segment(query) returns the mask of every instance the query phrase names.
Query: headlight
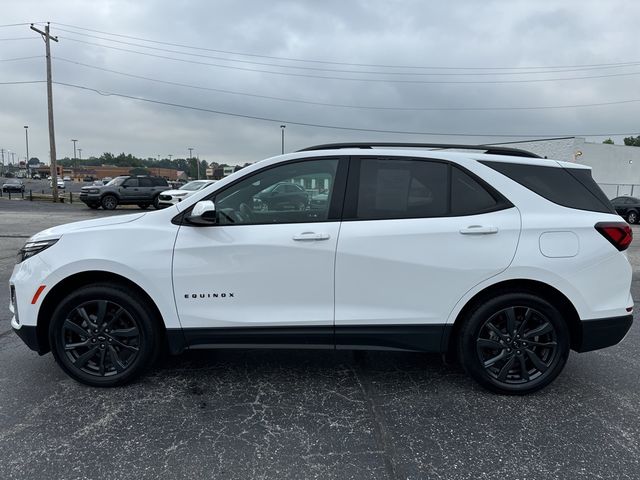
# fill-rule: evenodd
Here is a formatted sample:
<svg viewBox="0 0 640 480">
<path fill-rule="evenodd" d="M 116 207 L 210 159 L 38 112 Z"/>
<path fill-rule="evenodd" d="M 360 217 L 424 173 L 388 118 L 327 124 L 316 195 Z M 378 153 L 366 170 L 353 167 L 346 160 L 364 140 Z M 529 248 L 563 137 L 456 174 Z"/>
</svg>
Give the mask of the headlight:
<svg viewBox="0 0 640 480">
<path fill-rule="evenodd" d="M 99 191 L 98 189 L 90 189 L 89 188 L 88 193 L 92 194 L 96 194 L 100 192 Z"/>
<path fill-rule="evenodd" d="M 187 193 L 189 192 L 183 192 L 179 193 L 175 193 L 171 195 L 174 197 L 183 197 L 189 194 Z"/>
<path fill-rule="evenodd" d="M 41 252 L 56 243 L 58 239 L 52 240 L 28 242 L 19 250 L 18 255 L 18 264 L 29 258 Z"/>
</svg>

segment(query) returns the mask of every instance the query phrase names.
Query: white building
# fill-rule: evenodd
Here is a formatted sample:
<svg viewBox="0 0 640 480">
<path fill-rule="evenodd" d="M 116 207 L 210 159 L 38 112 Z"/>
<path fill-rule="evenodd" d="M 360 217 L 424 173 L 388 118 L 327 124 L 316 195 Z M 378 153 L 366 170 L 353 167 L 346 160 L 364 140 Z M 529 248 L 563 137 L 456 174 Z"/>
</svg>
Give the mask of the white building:
<svg viewBox="0 0 640 480">
<path fill-rule="evenodd" d="M 530 151 L 544 157 L 587 165 L 591 167 L 593 176 L 596 181 L 610 198 L 621 195 L 629 195 L 640 196 L 640 147 L 587 142 L 583 137 L 563 137 L 520 142 L 497 143 L 493 145 L 511 146 Z"/>
</svg>

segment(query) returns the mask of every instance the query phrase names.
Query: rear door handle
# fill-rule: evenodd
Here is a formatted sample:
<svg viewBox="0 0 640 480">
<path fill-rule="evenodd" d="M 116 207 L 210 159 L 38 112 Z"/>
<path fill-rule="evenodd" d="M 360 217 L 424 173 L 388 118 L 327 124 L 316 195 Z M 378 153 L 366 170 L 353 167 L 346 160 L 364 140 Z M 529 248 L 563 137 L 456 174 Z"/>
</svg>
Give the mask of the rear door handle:
<svg viewBox="0 0 640 480">
<path fill-rule="evenodd" d="M 330 239 L 330 235 L 326 233 L 304 232 L 303 233 L 294 235 L 293 238 L 294 241 L 319 241 L 326 240 Z"/>
<path fill-rule="evenodd" d="M 498 228 L 493 226 L 472 225 L 467 227 L 460 230 L 459 233 L 466 235 L 481 235 L 494 234 L 498 232 Z"/>
</svg>

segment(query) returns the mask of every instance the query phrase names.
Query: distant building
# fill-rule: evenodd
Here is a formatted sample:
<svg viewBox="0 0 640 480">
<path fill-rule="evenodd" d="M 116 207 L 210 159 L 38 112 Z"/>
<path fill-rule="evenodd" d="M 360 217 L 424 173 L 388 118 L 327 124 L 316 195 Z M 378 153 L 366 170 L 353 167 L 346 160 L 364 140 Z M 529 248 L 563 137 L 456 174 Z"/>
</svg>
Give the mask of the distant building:
<svg viewBox="0 0 640 480">
<path fill-rule="evenodd" d="M 620 195 L 633 195 L 640 196 L 640 147 L 587 142 L 584 137 L 562 137 L 519 142 L 496 143 L 492 145 L 502 145 L 521 148 L 551 159 L 583 164 L 591 167 L 593 177 L 610 199 Z"/>
</svg>

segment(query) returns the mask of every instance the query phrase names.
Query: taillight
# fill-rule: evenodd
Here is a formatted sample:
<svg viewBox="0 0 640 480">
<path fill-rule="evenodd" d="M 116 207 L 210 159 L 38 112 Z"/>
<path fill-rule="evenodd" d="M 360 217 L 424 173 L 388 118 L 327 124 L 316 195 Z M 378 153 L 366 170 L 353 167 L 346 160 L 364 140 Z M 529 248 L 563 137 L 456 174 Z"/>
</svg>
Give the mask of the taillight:
<svg viewBox="0 0 640 480">
<path fill-rule="evenodd" d="M 631 228 L 626 222 L 600 222 L 595 225 L 595 229 L 600 233 L 612 244 L 620 251 L 626 250 L 633 240 L 633 236 Z"/>
</svg>

